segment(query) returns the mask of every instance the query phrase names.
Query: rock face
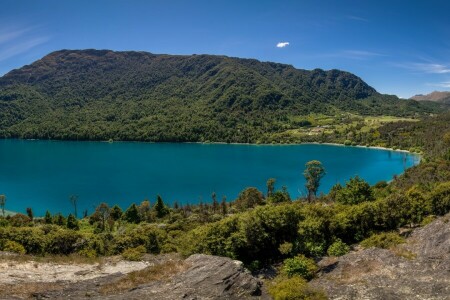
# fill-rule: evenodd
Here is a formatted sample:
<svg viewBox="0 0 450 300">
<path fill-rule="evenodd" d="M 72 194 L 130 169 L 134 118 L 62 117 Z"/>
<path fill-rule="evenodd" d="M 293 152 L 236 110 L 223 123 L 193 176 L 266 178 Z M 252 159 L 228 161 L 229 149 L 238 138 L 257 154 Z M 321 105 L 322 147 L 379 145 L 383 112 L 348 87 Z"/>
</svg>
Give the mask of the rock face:
<svg viewBox="0 0 450 300">
<path fill-rule="evenodd" d="M 123 295 L 114 295 L 105 299 L 165 299 L 169 300 L 176 299 L 189 299 L 193 300 L 208 299 L 271 299 L 261 289 L 262 284 L 243 267 L 241 262 L 232 260 L 228 258 L 197 254 L 190 257 L 184 262 L 191 266 L 186 271 L 174 276 L 168 283 L 154 282 L 143 285 Z"/>
<path fill-rule="evenodd" d="M 2 293 L 1 299 L 22 299 L 31 296 L 35 299 L 140 299 L 172 300 L 177 299 L 199 300 L 204 299 L 271 299 L 262 288 L 262 282 L 255 278 L 243 267 L 242 263 L 228 258 L 198 254 L 191 256 L 184 261 L 178 258 L 156 256 L 146 262 L 149 268 L 160 265 L 163 269 L 157 272 L 163 273 L 167 262 L 174 261 L 181 266 L 176 272 L 166 276 L 159 277 L 122 288 L 108 290 L 104 288 L 120 286 L 124 280 L 130 279 L 130 275 L 119 272 L 79 281 L 47 282 L 36 281 L 41 287 L 37 288 L 21 281 L 9 286 L 21 290 L 33 288 L 38 292 L 16 293 Z M 5 285 L 2 290 L 9 289 Z"/>
<path fill-rule="evenodd" d="M 326 258 L 319 263 L 323 270 L 321 276 L 311 282 L 312 286 L 321 288 L 326 291 L 330 299 L 446 299 L 450 299 L 450 214 L 424 227 L 414 231 L 405 244 L 401 245 L 394 249 L 389 250 L 374 248 L 351 253 L 339 258 Z"/>
</svg>

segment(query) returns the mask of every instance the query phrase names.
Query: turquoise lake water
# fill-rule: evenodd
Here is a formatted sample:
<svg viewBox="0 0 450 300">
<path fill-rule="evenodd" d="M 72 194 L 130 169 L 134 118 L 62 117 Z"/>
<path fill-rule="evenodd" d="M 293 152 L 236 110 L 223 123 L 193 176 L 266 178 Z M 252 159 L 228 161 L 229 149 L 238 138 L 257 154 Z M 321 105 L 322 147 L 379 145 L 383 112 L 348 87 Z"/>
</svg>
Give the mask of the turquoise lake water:
<svg viewBox="0 0 450 300">
<path fill-rule="evenodd" d="M 24 213 L 27 207 L 31 207 L 36 215 L 43 215 L 47 209 L 53 213 L 60 212 L 67 214 L 73 211 L 68 197 L 73 194 L 78 196 L 78 215 L 86 209 L 91 213 L 99 203 L 119 204 L 124 209 L 134 202 L 139 203 L 147 198 L 153 203 L 157 194 L 161 195 L 166 203 L 171 204 L 176 200 L 180 204 L 204 202 L 210 202 L 212 192 L 216 192 L 219 201 L 224 194 L 229 201 L 235 199 L 241 190 L 247 187 L 254 186 L 265 192 L 267 178 L 277 178 L 276 188 L 286 185 L 293 199 L 305 195 L 303 172 L 306 161 L 320 160 L 328 172 L 322 180 L 320 191 L 326 192 L 337 182 L 343 183 L 351 177 L 358 175 L 373 184 L 381 180 L 391 180 L 395 174 L 403 173 L 405 169 L 418 163 L 420 157 L 406 153 L 366 148 L 310 144 L 300 145 L 246 145 L 151 143 L 118 142 L 112 143 L 9 140 L 0 140 L 0 194 L 5 194 L 7 198 L 5 209 Z"/>
</svg>

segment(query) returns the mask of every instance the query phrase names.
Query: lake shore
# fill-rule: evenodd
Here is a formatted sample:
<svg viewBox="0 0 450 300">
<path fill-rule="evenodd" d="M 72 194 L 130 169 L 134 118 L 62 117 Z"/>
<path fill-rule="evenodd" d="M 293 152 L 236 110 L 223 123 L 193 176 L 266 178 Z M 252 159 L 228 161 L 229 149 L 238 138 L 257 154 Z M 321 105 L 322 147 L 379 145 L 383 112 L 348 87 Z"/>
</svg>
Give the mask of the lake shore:
<svg viewBox="0 0 450 300">
<path fill-rule="evenodd" d="M 414 155 L 422 156 L 421 154 L 416 152 L 412 152 L 408 150 L 400 149 L 395 149 L 386 147 L 378 146 L 349 145 L 339 143 L 325 142 L 312 142 L 290 143 L 241 143 L 235 142 L 231 143 L 225 142 L 164 142 L 142 141 L 137 141 L 115 140 L 106 141 L 88 140 L 53 140 L 31 139 L 22 139 L 29 141 L 44 141 L 67 142 L 89 142 L 112 143 L 146 143 L 155 144 L 159 143 L 164 144 L 184 144 L 221 145 L 240 145 L 263 146 L 286 146 L 305 145 L 309 144 L 318 145 L 328 145 L 332 146 L 353 147 L 362 148 L 383 150 L 399 152 L 408 153 Z"/>
</svg>

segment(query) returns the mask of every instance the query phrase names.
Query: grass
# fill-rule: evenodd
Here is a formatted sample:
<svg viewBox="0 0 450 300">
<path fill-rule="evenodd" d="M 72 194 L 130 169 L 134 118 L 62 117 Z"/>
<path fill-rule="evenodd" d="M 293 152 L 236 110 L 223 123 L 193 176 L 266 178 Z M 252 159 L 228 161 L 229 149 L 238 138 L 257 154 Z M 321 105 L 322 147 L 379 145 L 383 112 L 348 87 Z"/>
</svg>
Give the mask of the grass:
<svg viewBox="0 0 450 300">
<path fill-rule="evenodd" d="M 115 282 L 111 282 L 101 287 L 100 291 L 103 295 L 112 294 L 116 294 L 128 290 L 135 288 L 140 285 L 151 282 L 156 281 L 166 281 L 174 275 L 186 270 L 189 266 L 181 260 L 175 259 L 177 260 L 171 260 L 152 266 L 146 268 L 142 270 L 132 272 L 128 274 L 124 277 Z"/>
<path fill-rule="evenodd" d="M 10 299 L 13 297 L 26 298 L 24 299 L 30 298 L 34 298 L 33 295 L 49 291 L 60 290 L 64 289 L 64 285 L 60 283 L 32 282 L 22 282 L 24 283 L 4 284 L 0 284 L 0 298 L 5 299 Z"/>
<path fill-rule="evenodd" d="M 29 262 L 43 263 L 66 264 L 90 264 L 103 263 L 104 259 L 100 257 L 87 257 L 76 254 L 71 254 L 69 255 L 47 255 L 43 256 L 23 255 L 0 255 L 0 261 L 4 261 L 20 263 Z"/>
</svg>

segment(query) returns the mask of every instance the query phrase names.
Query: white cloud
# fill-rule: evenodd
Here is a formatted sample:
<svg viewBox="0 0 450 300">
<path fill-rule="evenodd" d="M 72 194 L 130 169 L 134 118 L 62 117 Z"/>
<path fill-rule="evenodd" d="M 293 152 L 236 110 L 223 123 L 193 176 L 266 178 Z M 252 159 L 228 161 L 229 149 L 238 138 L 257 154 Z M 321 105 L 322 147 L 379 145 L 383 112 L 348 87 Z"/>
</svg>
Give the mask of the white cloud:
<svg viewBox="0 0 450 300">
<path fill-rule="evenodd" d="M 277 43 L 276 47 L 281 48 L 283 48 L 289 45 L 291 43 L 287 42 L 281 42 Z"/>
<path fill-rule="evenodd" d="M 450 73 L 450 66 L 445 65 L 441 64 L 431 63 L 408 63 L 404 64 L 396 64 L 397 66 L 414 71 L 423 73 L 438 74 L 443 74 Z"/>
<path fill-rule="evenodd" d="M 363 59 L 373 57 L 382 56 L 386 56 L 384 55 L 379 53 L 367 51 L 359 50 L 346 50 L 342 52 L 342 56 L 347 58 L 356 59 Z"/>
<path fill-rule="evenodd" d="M 35 26 L 23 26 L 11 25 L 9 26 L 4 26 L 0 31 L 0 61 L 3 61 L 15 56 L 26 52 L 48 41 L 49 37 L 39 32 L 39 27 Z"/>
<path fill-rule="evenodd" d="M 21 36 L 32 29 L 32 27 L 27 27 L 29 28 L 25 28 L 10 30 L 4 30 L 0 31 L 0 44 L 8 42 L 17 38 Z"/>
<path fill-rule="evenodd" d="M 428 84 L 428 85 L 437 87 L 446 88 L 450 88 L 450 81 L 445 81 L 447 82 L 433 83 Z"/>
<path fill-rule="evenodd" d="M 365 22 L 369 22 L 369 20 L 365 18 L 357 16 L 351 15 L 346 16 L 348 19 L 358 21 Z"/>
<path fill-rule="evenodd" d="M 48 41 L 50 39 L 47 37 L 38 37 L 40 38 L 36 38 L 13 45 L 10 46 L 0 50 L 0 61 L 2 61 L 17 55 L 25 52 L 35 47 Z"/>
</svg>

